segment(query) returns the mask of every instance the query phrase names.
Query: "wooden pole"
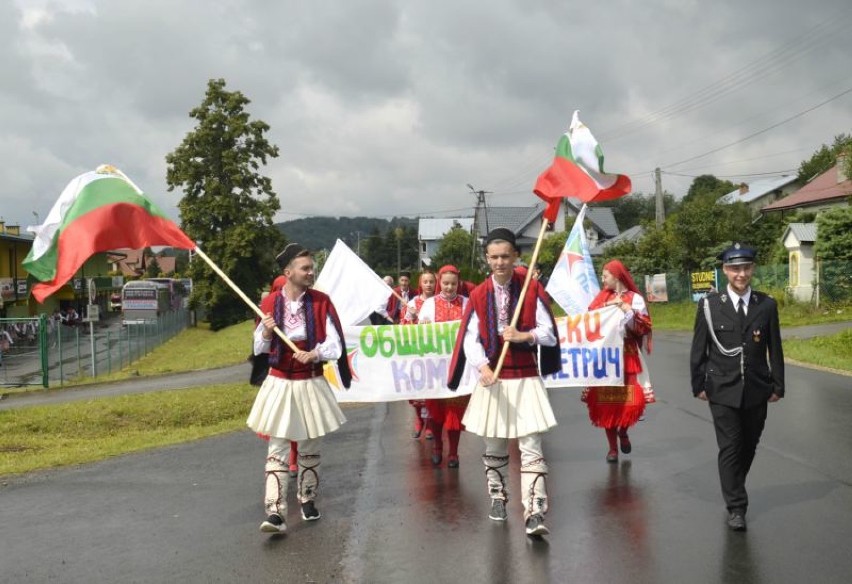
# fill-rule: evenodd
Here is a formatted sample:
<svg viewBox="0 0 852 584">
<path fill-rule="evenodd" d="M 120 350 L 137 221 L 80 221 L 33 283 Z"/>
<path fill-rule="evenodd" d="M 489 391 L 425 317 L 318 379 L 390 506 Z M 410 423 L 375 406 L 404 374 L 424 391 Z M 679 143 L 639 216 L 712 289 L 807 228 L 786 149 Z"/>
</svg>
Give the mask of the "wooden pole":
<svg viewBox="0 0 852 584">
<path fill-rule="evenodd" d="M 234 292 L 253 310 L 258 317 L 263 318 L 266 316 L 256 304 L 244 294 L 240 288 L 197 246 L 192 250 L 207 263 L 216 274 L 220 276 L 227 285 L 231 287 Z M 276 326 L 273 330 L 295 353 L 301 350 Z"/>
<path fill-rule="evenodd" d="M 532 276 L 533 268 L 536 264 L 542 242 L 549 222 L 543 218 L 542 225 L 529 265 L 523 286 L 511 321 L 510 326 L 515 327 L 517 323 Z M 510 342 L 504 342 L 501 349 L 501 353 L 493 373 L 495 381 L 496 381 L 503 366 Z"/>
</svg>

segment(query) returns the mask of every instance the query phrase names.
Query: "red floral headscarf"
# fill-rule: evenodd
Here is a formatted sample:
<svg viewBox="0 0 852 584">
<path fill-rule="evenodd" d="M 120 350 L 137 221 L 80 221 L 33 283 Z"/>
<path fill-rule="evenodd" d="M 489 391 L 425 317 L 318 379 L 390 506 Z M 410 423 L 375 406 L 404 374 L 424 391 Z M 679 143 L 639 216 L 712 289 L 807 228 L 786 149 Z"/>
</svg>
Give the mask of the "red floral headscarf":
<svg viewBox="0 0 852 584">
<path fill-rule="evenodd" d="M 627 289 L 637 294 L 640 294 L 629 271 L 620 260 L 612 260 L 603 266 L 603 270 L 607 271 L 624 284 Z M 599 293 L 589 305 L 589 311 L 601 307 L 609 300 L 615 296 L 614 290 L 602 289 Z"/>
</svg>

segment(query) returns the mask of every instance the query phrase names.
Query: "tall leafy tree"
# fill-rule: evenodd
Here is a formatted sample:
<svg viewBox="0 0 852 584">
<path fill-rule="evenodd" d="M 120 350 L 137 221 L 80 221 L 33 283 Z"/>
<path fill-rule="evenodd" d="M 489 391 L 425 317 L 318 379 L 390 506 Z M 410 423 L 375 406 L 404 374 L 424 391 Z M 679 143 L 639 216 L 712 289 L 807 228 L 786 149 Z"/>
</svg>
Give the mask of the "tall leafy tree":
<svg viewBox="0 0 852 584">
<path fill-rule="evenodd" d="M 450 263 L 460 269 L 471 269 L 472 259 L 472 253 L 475 251 L 474 246 L 474 236 L 460 225 L 456 224 L 451 230 L 444 235 L 435 254 L 432 259 L 432 267 L 437 270 L 442 266 Z"/>
<path fill-rule="evenodd" d="M 841 152 L 848 152 L 852 155 L 852 136 L 845 134 L 836 135 L 831 146 L 824 144 L 807 160 L 801 162 L 798 173 L 798 179 L 802 181 L 808 181 L 831 168 L 837 161 L 837 155 Z M 847 167 L 852 169 L 852 163 L 847 156 Z"/>
<path fill-rule="evenodd" d="M 715 201 L 720 197 L 732 191 L 736 188 L 734 184 L 727 180 L 721 180 L 712 175 L 700 175 L 694 179 L 683 199 L 683 204 L 701 198 L 706 198 Z"/>
<path fill-rule="evenodd" d="M 831 300 L 852 299 L 852 277 L 849 273 L 852 269 L 852 207 L 842 207 L 820 213 L 817 218 L 817 239 L 814 250 L 821 261 L 821 272 L 820 284 L 825 298 Z"/>
<path fill-rule="evenodd" d="M 238 91 L 227 91 L 224 79 L 209 80 L 203 102 L 188 114 L 198 122 L 175 150 L 166 156 L 168 190 L 178 189 L 184 193 L 179 205 L 183 229 L 249 297 L 258 298 L 262 287 L 269 283 L 276 271 L 274 257 L 283 245 L 284 237 L 273 224 L 273 216 L 281 207 L 269 178 L 258 172 L 268 159 L 278 157 L 278 148 L 267 140 L 268 123 L 251 119 L 245 108 L 251 101 Z M 202 260 L 193 260 L 187 270 L 194 283 L 193 302 L 206 306 L 212 331 L 246 319 L 247 307 Z"/>
</svg>

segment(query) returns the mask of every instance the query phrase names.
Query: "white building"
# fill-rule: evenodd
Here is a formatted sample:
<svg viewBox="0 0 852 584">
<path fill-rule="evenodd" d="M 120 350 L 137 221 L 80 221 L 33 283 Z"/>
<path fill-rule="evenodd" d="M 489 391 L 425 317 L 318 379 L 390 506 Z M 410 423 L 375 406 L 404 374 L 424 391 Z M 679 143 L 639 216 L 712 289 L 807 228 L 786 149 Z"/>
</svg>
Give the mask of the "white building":
<svg viewBox="0 0 852 584">
<path fill-rule="evenodd" d="M 789 277 L 788 290 L 797 301 L 810 302 L 813 297 L 815 278 L 815 262 L 814 245 L 817 235 L 817 223 L 792 223 L 787 226 L 782 237 L 782 241 L 789 254 Z"/>
</svg>

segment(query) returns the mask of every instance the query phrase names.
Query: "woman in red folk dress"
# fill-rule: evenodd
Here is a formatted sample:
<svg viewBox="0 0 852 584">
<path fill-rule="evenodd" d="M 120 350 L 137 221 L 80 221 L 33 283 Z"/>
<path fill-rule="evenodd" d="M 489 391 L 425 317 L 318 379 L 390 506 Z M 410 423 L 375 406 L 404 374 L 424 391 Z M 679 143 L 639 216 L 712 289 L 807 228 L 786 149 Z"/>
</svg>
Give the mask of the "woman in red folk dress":
<svg viewBox="0 0 852 584">
<path fill-rule="evenodd" d="M 420 293 L 401 308 L 400 321 L 401 324 L 416 324 L 419 322 L 418 315 L 425 301 L 435 295 L 436 282 L 436 278 L 434 273 L 427 271 L 421 273 L 419 280 L 419 287 Z M 415 410 L 415 416 L 414 429 L 412 433 L 412 438 L 419 439 L 424 429 L 426 429 L 425 436 L 427 440 L 433 439 L 433 434 L 425 423 L 426 417 L 425 400 L 409 400 L 409 402 Z"/>
<path fill-rule="evenodd" d="M 591 387 L 584 390 L 582 398 L 587 404 L 592 425 L 605 428 L 609 449 L 606 462 L 617 463 L 619 442 L 622 453 L 628 454 L 633 449 L 627 432 L 642 416 L 646 403 L 654 402 L 653 390 L 648 379 L 646 367 L 640 351 L 644 348 L 649 353 L 651 348 L 651 321 L 644 298 L 640 294 L 627 268 L 619 260 L 612 260 L 604 266 L 602 273 L 602 289 L 589 306 L 589 310 L 616 305 L 624 314 L 620 325 L 624 338 L 624 386 L 607 386 Z"/>
<path fill-rule="evenodd" d="M 443 454 L 443 430 L 446 429 L 449 446 L 448 467 L 455 468 L 459 467 L 458 448 L 461 431 L 465 429 L 461 421 L 469 400 L 469 396 L 462 396 L 454 398 L 425 400 L 429 416 L 427 420 L 428 428 L 432 431 L 434 438 L 432 461 L 435 466 L 440 465 Z M 450 264 L 441 268 L 438 273 L 438 281 L 440 293 L 426 300 L 419 311 L 419 323 L 456 321 L 460 321 L 468 298 L 458 294 L 460 277 L 458 269 Z"/>
</svg>

